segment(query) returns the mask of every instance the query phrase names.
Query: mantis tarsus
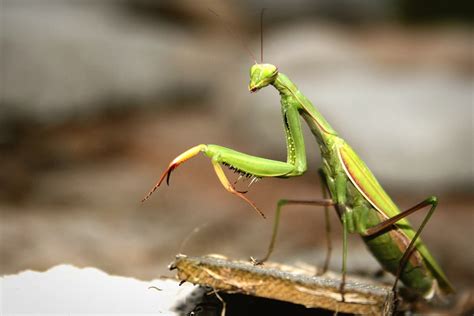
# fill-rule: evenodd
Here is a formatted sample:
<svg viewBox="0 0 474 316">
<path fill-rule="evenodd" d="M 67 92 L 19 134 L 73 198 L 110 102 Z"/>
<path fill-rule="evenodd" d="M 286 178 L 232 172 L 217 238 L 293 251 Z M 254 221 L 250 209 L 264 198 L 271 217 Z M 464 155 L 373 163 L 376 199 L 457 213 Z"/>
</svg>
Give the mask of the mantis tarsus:
<svg viewBox="0 0 474 316">
<path fill-rule="evenodd" d="M 281 107 L 287 144 L 287 162 L 277 161 L 250 155 L 217 145 L 200 144 L 184 152 L 172 161 L 157 183 L 143 200 L 147 199 L 161 184 L 165 178 L 168 183 L 171 172 L 179 165 L 201 152 L 208 156 L 221 183 L 227 191 L 241 198 L 251 205 L 260 215 L 264 216 L 254 203 L 241 192 L 236 190 L 225 174 L 222 165 L 227 166 L 243 174 L 258 178 L 270 177 L 287 178 L 303 175 L 307 169 L 305 147 L 300 119 L 302 117 L 315 137 L 320 149 L 322 160 L 320 172 L 326 190 L 331 198 L 326 198 L 302 201 L 296 200 L 280 200 L 277 206 L 272 238 L 266 254 L 263 259 L 257 260 L 253 259 L 255 264 L 260 264 L 268 259 L 274 247 L 282 206 L 290 204 L 302 204 L 324 206 L 326 210 L 329 205 L 334 207 L 343 226 L 343 245 L 341 295 L 343 294 L 346 271 L 347 245 L 347 237 L 349 233 L 359 233 L 369 249 L 385 270 L 390 272 L 396 276 L 395 289 L 399 278 L 409 288 L 429 300 L 437 291 L 445 294 L 455 291 L 440 267 L 419 237 L 421 232 L 435 210 L 438 202 L 436 197 L 432 196 L 411 208 L 401 212 L 376 179 L 372 173 L 351 147 L 338 134 L 312 104 L 298 89 L 294 83 L 275 66 L 261 62 L 253 65 L 250 69 L 249 92 L 255 92 L 270 85 L 280 93 Z M 405 217 L 428 206 L 429 210 L 418 230 L 414 230 Z"/>
</svg>

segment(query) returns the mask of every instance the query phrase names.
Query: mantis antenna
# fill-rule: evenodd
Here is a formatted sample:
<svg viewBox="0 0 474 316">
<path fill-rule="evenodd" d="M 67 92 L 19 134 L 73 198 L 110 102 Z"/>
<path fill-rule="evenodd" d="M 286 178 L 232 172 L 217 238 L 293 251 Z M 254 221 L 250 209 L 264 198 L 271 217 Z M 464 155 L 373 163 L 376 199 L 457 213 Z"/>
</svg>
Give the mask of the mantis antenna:
<svg viewBox="0 0 474 316">
<path fill-rule="evenodd" d="M 260 16 L 260 28 L 261 34 L 260 38 L 261 50 L 261 62 L 263 65 L 263 19 L 265 8 L 262 8 Z"/>
<path fill-rule="evenodd" d="M 252 52 L 248 47 L 242 37 L 239 33 L 234 31 L 230 24 L 225 22 L 220 16 L 219 14 L 212 10 L 213 9 L 208 8 L 209 11 L 217 17 L 226 28 L 229 33 L 233 36 L 239 39 L 244 49 L 249 55 L 256 65 L 257 63 L 255 56 Z"/>
</svg>

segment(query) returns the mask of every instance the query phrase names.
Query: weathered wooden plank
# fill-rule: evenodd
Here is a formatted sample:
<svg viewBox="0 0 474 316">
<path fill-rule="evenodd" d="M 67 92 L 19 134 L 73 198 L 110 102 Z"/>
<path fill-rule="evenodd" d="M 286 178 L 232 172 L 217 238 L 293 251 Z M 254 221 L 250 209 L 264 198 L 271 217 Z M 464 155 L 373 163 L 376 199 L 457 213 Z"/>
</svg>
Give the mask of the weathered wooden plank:
<svg viewBox="0 0 474 316">
<path fill-rule="evenodd" d="M 236 261 L 221 257 L 208 256 L 202 257 L 190 257 L 183 255 L 178 255 L 175 261 L 170 265 L 170 269 L 177 269 L 179 279 L 204 286 L 208 286 L 221 291 L 232 293 L 240 293 L 289 302 L 303 305 L 309 308 L 322 308 L 334 311 L 349 313 L 369 315 L 391 315 L 394 302 L 392 290 L 389 286 L 360 278 L 348 277 L 345 287 L 344 302 L 339 291 L 340 279 L 337 274 L 327 273 L 323 276 L 315 276 L 305 270 L 274 263 L 267 263 L 261 266 L 255 266 L 249 262 L 243 261 Z"/>
</svg>

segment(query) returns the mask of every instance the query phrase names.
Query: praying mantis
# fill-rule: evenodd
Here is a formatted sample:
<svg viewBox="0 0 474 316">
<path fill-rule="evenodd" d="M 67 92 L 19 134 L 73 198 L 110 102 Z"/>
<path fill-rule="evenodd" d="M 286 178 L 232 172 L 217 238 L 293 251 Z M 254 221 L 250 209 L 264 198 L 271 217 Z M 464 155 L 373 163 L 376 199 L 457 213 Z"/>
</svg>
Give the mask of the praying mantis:
<svg viewBox="0 0 474 316">
<path fill-rule="evenodd" d="M 275 245 L 282 208 L 286 205 L 298 204 L 320 206 L 324 207 L 327 219 L 328 207 L 334 207 L 342 225 L 343 230 L 342 247 L 342 277 L 340 288 L 342 301 L 347 268 L 348 233 L 356 233 L 360 235 L 370 251 L 384 269 L 396 276 L 393 288 L 394 292 L 399 279 L 408 288 L 428 300 L 435 296 L 452 293 L 454 289 L 441 268 L 419 237 L 423 229 L 436 209 L 438 202 L 436 196 L 431 196 L 405 211 L 401 211 L 387 194 L 364 162 L 349 145 L 331 126 L 322 115 L 298 89 L 296 85 L 273 64 L 263 63 L 263 57 L 262 61 L 251 66 L 248 90 L 253 93 L 271 85 L 279 92 L 287 150 L 287 162 L 268 159 L 243 153 L 229 148 L 211 144 L 200 144 L 187 150 L 173 159 L 158 181 L 142 201 L 147 200 L 150 196 L 165 180 L 169 184 L 170 175 L 179 165 L 201 153 L 208 157 L 220 182 L 226 190 L 244 200 L 263 217 L 265 217 L 253 201 L 237 190 L 224 173 L 224 165 L 246 176 L 257 178 L 275 177 L 280 178 L 289 178 L 303 175 L 307 169 L 305 146 L 300 117 L 304 120 L 314 136 L 319 147 L 322 160 L 320 174 L 323 184 L 323 198 L 307 200 L 282 199 L 277 204 L 271 240 L 266 255 L 261 259 L 252 259 L 254 264 L 261 264 L 269 258 Z M 429 207 L 429 211 L 416 231 L 405 218 L 410 214 Z M 329 256 L 327 255 L 323 271 L 326 271 Z"/>
</svg>

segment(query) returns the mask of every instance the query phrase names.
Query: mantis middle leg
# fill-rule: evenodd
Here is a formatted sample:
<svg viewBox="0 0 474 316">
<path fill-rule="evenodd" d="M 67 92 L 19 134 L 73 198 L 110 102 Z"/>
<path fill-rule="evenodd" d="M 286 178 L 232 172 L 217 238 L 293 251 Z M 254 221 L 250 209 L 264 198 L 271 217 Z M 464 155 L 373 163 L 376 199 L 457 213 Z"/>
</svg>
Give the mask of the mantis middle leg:
<svg viewBox="0 0 474 316">
<path fill-rule="evenodd" d="M 275 245 L 280 221 L 281 213 L 283 206 L 288 205 L 308 205 L 323 206 L 325 211 L 325 225 L 327 249 L 324 263 L 322 271 L 316 274 L 320 275 L 324 274 L 327 270 L 329 263 L 332 250 L 332 245 L 330 237 L 330 233 L 329 206 L 333 206 L 334 202 L 330 199 L 328 199 L 324 176 L 322 169 L 319 169 L 318 173 L 321 180 L 321 184 L 323 199 L 311 200 L 292 200 L 282 199 L 277 202 L 277 205 L 273 227 L 272 234 L 266 255 L 261 259 L 256 259 L 251 256 L 251 261 L 256 265 L 261 264 L 268 260 L 272 253 Z"/>
<path fill-rule="evenodd" d="M 286 205 L 310 205 L 323 206 L 326 208 L 329 206 L 333 206 L 334 202 L 330 199 L 303 200 L 292 200 L 282 199 L 278 201 L 276 210 L 275 214 L 275 218 L 273 226 L 272 235 L 267 251 L 266 255 L 261 259 L 256 259 L 251 257 L 252 264 L 258 265 L 263 263 L 267 261 L 273 251 L 277 236 L 281 214 L 282 207 Z"/>
</svg>

